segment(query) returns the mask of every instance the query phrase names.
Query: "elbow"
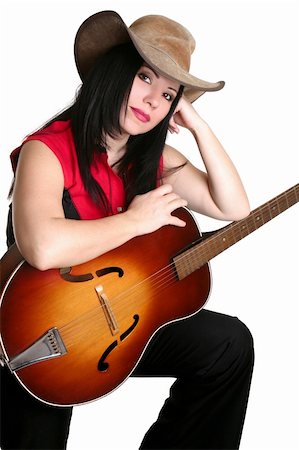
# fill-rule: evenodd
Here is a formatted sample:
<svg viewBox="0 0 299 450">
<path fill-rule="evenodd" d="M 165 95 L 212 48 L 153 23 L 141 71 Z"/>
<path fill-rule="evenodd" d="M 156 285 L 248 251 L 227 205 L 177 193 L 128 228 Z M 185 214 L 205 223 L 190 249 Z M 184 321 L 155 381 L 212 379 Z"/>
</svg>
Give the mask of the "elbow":
<svg viewBox="0 0 299 450">
<path fill-rule="evenodd" d="M 40 271 L 45 271 L 50 269 L 53 268 L 46 256 L 43 254 L 39 254 L 41 255 L 36 255 L 30 260 L 32 261 L 28 260 L 28 261 L 30 265 Z"/>
<path fill-rule="evenodd" d="M 250 210 L 246 211 L 248 212 L 243 211 L 245 212 L 239 212 L 239 213 L 234 215 L 231 219 L 231 220 L 236 221 L 237 221 L 241 220 L 245 218 L 250 214 Z"/>
<path fill-rule="evenodd" d="M 222 210 L 222 215 L 221 219 L 227 221 L 237 221 L 241 220 L 245 218 L 249 215 L 251 211 L 249 202 L 246 198 L 246 200 L 239 202 L 232 202 L 226 210 Z"/>
<path fill-rule="evenodd" d="M 23 245 L 18 242 L 18 246 L 22 255 L 27 262 L 33 267 L 41 271 L 45 271 L 53 268 L 53 262 L 51 265 L 51 256 L 45 245 L 41 246 L 35 243 L 30 245 Z"/>
<path fill-rule="evenodd" d="M 50 264 L 50 259 L 47 255 L 46 252 L 42 251 L 43 252 L 32 252 L 32 253 L 28 255 L 28 258 L 24 257 L 30 265 L 35 268 L 41 271 L 45 271 L 50 269 L 54 267 Z"/>
<path fill-rule="evenodd" d="M 233 213 L 230 218 L 230 220 L 234 221 L 238 221 L 243 219 L 247 217 L 250 213 L 251 212 L 249 204 L 249 202 L 241 207 L 237 208 Z"/>
</svg>

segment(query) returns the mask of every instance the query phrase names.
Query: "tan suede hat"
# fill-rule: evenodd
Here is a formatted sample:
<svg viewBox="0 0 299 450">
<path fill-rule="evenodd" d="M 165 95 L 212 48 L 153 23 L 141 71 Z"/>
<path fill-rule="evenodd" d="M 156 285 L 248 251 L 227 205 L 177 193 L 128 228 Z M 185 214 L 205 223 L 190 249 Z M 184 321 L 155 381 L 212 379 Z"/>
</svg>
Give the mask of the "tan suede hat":
<svg viewBox="0 0 299 450">
<path fill-rule="evenodd" d="M 216 91 L 222 89 L 224 85 L 223 81 L 213 83 L 205 81 L 194 76 L 189 73 L 191 56 L 195 47 L 195 40 L 189 31 L 178 23 L 166 17 L 159 15 L 149 15 L 139 18 L 128 28 L 120 16 L 115 11 L 103 11 L 93 15 L 85 20 L 80 27 L 76 35 L 74 48 L 76 65 L 82 81 L 99 56 L 105 53 L 114 46 L 131 41 L 145 62 L 160 74 L 176 81 L 185 86 L 184 95 L 192 102 L 207 91 Z"/>
</svg>

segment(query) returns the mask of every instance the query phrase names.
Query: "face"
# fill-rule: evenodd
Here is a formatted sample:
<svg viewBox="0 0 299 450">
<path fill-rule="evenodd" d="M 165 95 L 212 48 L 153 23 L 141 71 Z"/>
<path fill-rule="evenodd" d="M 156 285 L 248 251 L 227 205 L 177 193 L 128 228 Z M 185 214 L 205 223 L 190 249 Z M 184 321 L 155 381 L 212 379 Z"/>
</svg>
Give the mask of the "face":
<svg viewBox="0 0 299 450">
<path fill-rule="evenodd" d="M 124 133 L 131 135 L 141 134 L 149 131 L 153 128 L 166 117 L 175 98 L 179 90 L 180 84 L 165 77 L 159 74 L 145 64 L 138 71 L 133 82 L 132 88 L 129 96 L 126 110 L 122 111 L 120 122 L 121 127 Z"/>
</svg>

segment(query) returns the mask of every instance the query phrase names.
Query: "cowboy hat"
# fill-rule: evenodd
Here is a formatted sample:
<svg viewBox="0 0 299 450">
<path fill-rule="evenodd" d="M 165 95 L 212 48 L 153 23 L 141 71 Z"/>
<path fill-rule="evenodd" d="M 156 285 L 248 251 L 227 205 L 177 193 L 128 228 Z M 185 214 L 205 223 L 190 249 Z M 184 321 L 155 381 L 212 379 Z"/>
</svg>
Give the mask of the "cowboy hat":
<svg viewBox="0 0 299 450">
<path fill-rule="evenodd" d="M 114 46 L 131 41 L 140 55 L 148 65 L 162 75 L 179 82 L 185 87 L 184 94 L 189 101 L 193 102 L 206 91 L 216 91 L 222 89 L 224 85 L 223 81 L 213 83 L 205 81 L 194 76 L 189 73 L 191 55 L 195 47 L 195 40 L 189 31 L 178 23 L 166 17 L 159 15 L 149 15 L 139 18 L 128 28 L 120 16 L 115 11 L 102 11 L 91 16 L 82 23 L 76 34 L 74 48 L 76 65 L 82 81 L 99 56 L 103 55 Z"/>
</svg>

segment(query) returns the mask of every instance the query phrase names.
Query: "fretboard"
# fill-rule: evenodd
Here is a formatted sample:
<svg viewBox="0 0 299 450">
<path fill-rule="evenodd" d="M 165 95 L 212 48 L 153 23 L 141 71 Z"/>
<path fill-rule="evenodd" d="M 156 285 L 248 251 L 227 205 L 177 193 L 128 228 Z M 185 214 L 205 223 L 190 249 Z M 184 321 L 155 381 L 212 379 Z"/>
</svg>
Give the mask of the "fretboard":
<svg viewBox="0 0 299 450">
<path fill-rule="evenodd" d="M 242 239 L 250 234 L 299 201 L 299 183 L 281 194 L 252 211 L 246 218 L 233 222 L 217 231 L 210 236 L 182 253 L 173 259 L 179 279 L 184 278 L 205 264 L 210 260 Z"/>
</svg>

